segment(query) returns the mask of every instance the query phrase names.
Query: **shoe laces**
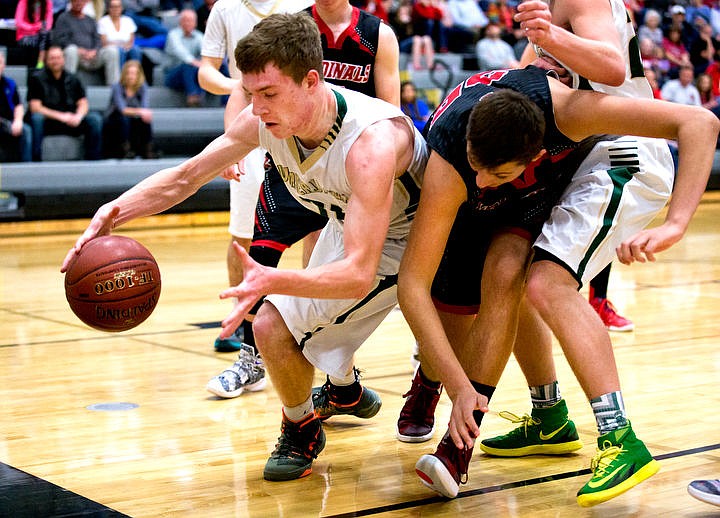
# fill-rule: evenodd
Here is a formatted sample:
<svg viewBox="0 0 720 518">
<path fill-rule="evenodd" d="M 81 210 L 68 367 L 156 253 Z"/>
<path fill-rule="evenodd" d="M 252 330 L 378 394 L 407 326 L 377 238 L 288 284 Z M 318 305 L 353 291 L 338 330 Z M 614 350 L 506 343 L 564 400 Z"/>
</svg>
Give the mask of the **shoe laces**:
<svg viewBox="0 0 720 518">
<path fill-rule="evenodd" d="M 427 386 L 417 377 L 413 381 L 410 389 L 401 397 L 408 398 L 408 402 L 403 407 L 401 413 L 402 417 L 424 417 L 433 412 L 442 391 L 442 384 L 438 390 Z"/>
<path fill-rule="evenodd" d="M 272 455 L 283 457 L 302 456 L 309 458 L 316 458 L 318 454 L 316 446 L 317 433 L 312 433 L 312 426 L 307 429 L 308 425 L 312 425 L 315 418 L 308 420 L 303 423 L 292 423 L 284 418 L 281 425 L 281 434 Z"/>
<path fill-rule="evenodd" d="M 519 416 L 511 412 L 507 411 L 501 411 L 498 415 L 503 418 L 508 420 L 515 424 L 519 424 L 521 425 L 509 433 L 517 433 L 521 429 L 527 438 L 527 433 L 528 427 L 540 425 L 541 421 L 537 419 L 526 413 L 522 416 Z"/>
<path fill-rule="evenodd" d="M 243 383 L 252 378 L 252 376 L 258 372 L 262 366 L 262 362 L 256 354 L 248 348 L 244 347 L 238 352 L 238 360 L 228 369 L 223 372 L 223 374 L 228 373 L 238 377 Z"/>
<path fill-rule="evenodd" d="M 606 439 L 591 460 L 591 469 L 594 473 L 594 477 L 599 478 L 603 477 L 619 454 L 625 451 L 622 444 L 616 445 Z"/>
</svg>

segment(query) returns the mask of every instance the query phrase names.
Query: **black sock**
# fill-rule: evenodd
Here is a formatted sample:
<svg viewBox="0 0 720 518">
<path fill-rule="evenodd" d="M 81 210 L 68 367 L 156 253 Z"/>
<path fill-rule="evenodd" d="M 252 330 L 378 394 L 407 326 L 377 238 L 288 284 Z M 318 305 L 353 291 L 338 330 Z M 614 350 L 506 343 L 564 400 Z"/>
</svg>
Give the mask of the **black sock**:
<svg viewBox="0 0 720 518">
<path fill-rule="evenodd" d="M 254 336 L 252 328 L 252 322 L 248 321 L 249 320 L 244 320 L 241 325 L 242 325 L 244 333 L 244 343 L 254 348 L 254 349 L 257 354 L 257 348 L 255 344 Z"/>
<path fill-rule="evenodd" d="M 590 282 L 590 287 L 592 288 L 594 297 L 603 299 L 607 298 L 607 291 L 608 287 L 611 268 L 612 263 L 610 263 L 597 275 Z"/>
<path fill-rule="evenodd" d="M 476 392 L 487 397 L 488 401 L 489 402 L 494 392 L 496 387 L 491 386 L 470 380 Z M 473 414 L 475 421 L 478 426 L 481 424 L 482 419 L 485 413 L 479 410 L 474 410 Z"/>
<path fill-rule="evenodd" d="M 438 390 L 440 389 L 441 385 L 441 381 L 433 381 L 426 377 L 422 369 L 422 365 L 418 368 L 418 372 L 420 379 L 425 386 Z"/>
</svg>

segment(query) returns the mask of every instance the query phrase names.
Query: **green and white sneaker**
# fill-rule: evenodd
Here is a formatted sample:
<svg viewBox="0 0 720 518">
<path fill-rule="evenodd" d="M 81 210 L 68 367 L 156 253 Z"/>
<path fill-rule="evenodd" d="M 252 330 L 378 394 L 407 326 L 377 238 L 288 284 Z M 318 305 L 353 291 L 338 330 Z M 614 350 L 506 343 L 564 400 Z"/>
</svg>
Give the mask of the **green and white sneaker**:
<svg viewBox="0 0 720 518">
<path fill-rule="evenodd" d="M 506 411 L 500 412 L 499 416 L 521 425 L 506 434 L 480 441 L 480 449 L 485 453 L 496 456 L 509 457 L 515 457 L 540 454 L 551 455 L 566 454 L 581 449 L 583 445 L 579 438 L 575 425 L 569 418 L 565 400 L 561 400 L 553 406 L 546 408 L 534 408 L 530 415 L 526 414 L 521 417 Z"/>
<path fill-rule="evenodd" d="M 588 507 L 596 505 L 611 499 L 621 494 L 660 471 L 660 465 L 651 455 L 642 441 L 637 439 L 629 423 L 628 426 L 609 432 L 598 438 L 598 450 L 591 462 L 591 468 L 594 472 L 592 478 L 577 493 L 578 504 L 583 507 Z"/>
</svg>

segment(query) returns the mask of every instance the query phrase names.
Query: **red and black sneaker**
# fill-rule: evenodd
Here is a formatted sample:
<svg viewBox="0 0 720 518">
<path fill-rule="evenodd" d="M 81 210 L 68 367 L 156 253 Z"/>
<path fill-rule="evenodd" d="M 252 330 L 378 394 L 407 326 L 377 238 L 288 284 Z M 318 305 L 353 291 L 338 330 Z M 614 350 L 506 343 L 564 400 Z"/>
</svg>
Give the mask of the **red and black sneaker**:
<svg viewBox="0 0 720 518">
<path fill-rule="evenodd" d="M 472 456 L 473 448 L 458 449 L 447 431 L 434 453 L 423 455 L 416 464 L 415 469 L 423 484 L 446 497 L 453 498 L 457 496 L 460 484 L 466 484 L 469 463 Z"/>
<path fill-rule="evenodd" d="M 411 443 L 428 441 L 432 436 L 435 428 L 434 413 L 443 387 L 436 388 L 424 384 L 419 369 L 415 373 L 410 390 L 402 396 L 406 399 L 397 423 L 397 437 L 399 441 Z"/>
</svg>

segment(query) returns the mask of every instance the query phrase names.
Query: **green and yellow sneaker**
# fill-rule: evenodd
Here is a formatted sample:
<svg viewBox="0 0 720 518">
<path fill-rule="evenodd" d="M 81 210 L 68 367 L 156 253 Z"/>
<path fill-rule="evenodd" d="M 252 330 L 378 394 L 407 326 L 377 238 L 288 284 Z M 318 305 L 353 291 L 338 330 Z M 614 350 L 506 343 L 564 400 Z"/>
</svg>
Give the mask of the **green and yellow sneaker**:
<svg viewBox="0 0 720 518">
<path fill-rule="evenodd" d="M 621 494 L 660 471 L 660 465 L 651 455 L 642 441 L 637 439 L 629 423 L 627 426 L 603 435 L 598 438 L 598 451 L 591 462 L 591 468 L 594 472 L 592 478 L 577 493 L 578 504 L 583 507 L 588 507 L 596 505 L 611 499 Z"/>
<path fill-rule="evenodd" d="M 525 414 L 521 417 L 509 412 L 499 412 L 500 416 L 514 423 L 522 423 L 518 427 L 503 435 L 483 440 L 480 444 L 481 450 L 490 455 L 506 457 L 515 457 L 540 454 L 552 455 L 565 454 L 581 449 L 583 445 L 579 438 L 575 425 L 568 417 L 567 405 L 563 399 L 553 406 L 546 408 L 534 408 L 530 415 Z"/>
</svg>

